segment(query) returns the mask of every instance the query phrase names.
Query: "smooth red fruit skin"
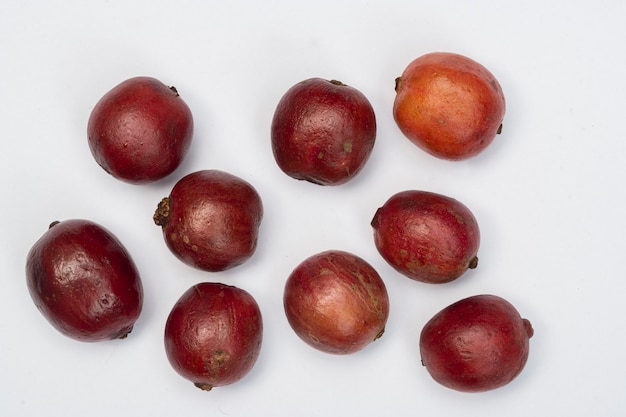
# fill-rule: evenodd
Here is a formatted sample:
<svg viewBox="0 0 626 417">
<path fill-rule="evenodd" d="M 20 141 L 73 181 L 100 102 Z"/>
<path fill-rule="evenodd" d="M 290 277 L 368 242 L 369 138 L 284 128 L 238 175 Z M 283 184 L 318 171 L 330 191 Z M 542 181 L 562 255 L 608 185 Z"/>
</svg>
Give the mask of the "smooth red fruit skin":
<svg viewBox="0 0 626 417">
<path fill-rule="evenodd" d="M 271 126 L 271 141 L 273 153 L 277 164 L 283 172 L 293 178 L 321 185 L 339 185 L 347 182 L 360 172 L 369 158 L 374 146 L 376 134 L 376 120 L 372 106 L 365 96 L 359 91 L 338 81 L 315 78 L 311 78 L 294 85 L 283 96 L 276 107 Z"/>
<path fill-rule="evenodd" d="M 171 366 L 183 377 L 191 381 L 199 388 L 206 390 L 235 383 L 248 374 L 256 363 L 261 349 L 263 334 L 263 324 L 261 312 L 254 298 L 247 292 L 239 288 L 218 283 L 205 282 L 195 285 L 186 291 L 175 304 L 167 318 L 164 336 L 166 354 Z"/>
<path fill-rule="evenodd" d="M 434 52 L 420 57 L 411 62 L 400 77 L 396 79 L 396 95 L 393 107 L 393 115 L 400 130 L 414 143 L 427 152 L 441 159 L 454 160 L 468 159 L 480 153 L 493 142 L 496 135 L 500 133 L 506 107 L 505 100 L 501 87 L 496 79 L 484 66 L 462 55 L 444 52 Z"/>
<path fill-rule="evenodd" d="M 88 123 L 88 141 L 91 152 L 98 164 L 107 172 L 117 179 L 130 183 L 137 184 L 153 182 L 168 176 L 179 166 L 190 148 L 193 132 L 193 120 L 191 111 L 174 87 L 169 87 L 154 78 L 146 77 L 135 77 L 122 82 L 104 95 L 95 106 L 91 113 Z"/>
<path fill-rule="evenodd" d="M 375 269 L 361 258 L 343 251 L 331 250 L 311 256 L 298 265 L 289 276 L 284 289 L 283 303 L 288 322 L 297 335 L 306 343 L 323 352 L 334 354 L 349 354 L 357 352 L 382 336 L 389 314 L 389 298 L 384 283 Z"/>
<path fill-rule="evenodd" d="M 408 190 L 393 195 L 376 212 L 371 222 L 373 228 L 375 245 L 381 255 L 391 266 L 404 275 L 418 281 L 437 284 L 453 281 L 465 273 L 469 269 L 476 268 L 478 261 L 477 254 L 480 243 L 480 233 L 477 221 L 471 211 L 459 201 L 440 194 L 417 190 Z"/>
<path fill-rule="evenodd" d="M 529 340 L 535 333 L 529 320 L 523 319 L 513 305 L 500 297 L 492 295 L 477 295 L 459 301 L 445 308 L 434 316 L 424 327 L 421 333 L 419 345 L 423 364 L 434 380 L 447 387 L 461 392 L 481 392 L 501 387 L 509 383 L 524 369 L 529 353 Z"/>
<path fill-rule="evenodd" d="M 58 331 L 71 338 L 86 342 L 92 342 L 126 337 L 131 331 L 142 310 L 143 290 L 139 273 L 130 255 L 121 243 L 110 231 L 91 221 L 78 219 L 53 222 L 43 236 L 34 244 L 27 255 L 26 270 L 27 285 L 32 299 L 42 314 Z"/>
<path fill-rule="evenodd" d="M 237 176 L 218 170 L 202 170 L 186 175 L 175 184 L 169 196 L 160 201 L 153 217 L 155 224 L 161 226 L 165 242 L 173 254 L 186 264 L 199 269 L 212 272 L 227 270 L 243 263 L 253 255 L 257 246 L 259 230 L 263 215 L 263 208 L 261 198 L 253 186 Z"/>
</svg>

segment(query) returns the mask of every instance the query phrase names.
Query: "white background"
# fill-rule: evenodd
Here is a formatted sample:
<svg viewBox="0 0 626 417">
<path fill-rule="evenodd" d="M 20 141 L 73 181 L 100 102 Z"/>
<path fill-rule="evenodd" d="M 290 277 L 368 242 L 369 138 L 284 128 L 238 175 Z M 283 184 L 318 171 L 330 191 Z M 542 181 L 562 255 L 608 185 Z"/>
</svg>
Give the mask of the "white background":
<svg viewBox="0 0 626 417">
<path fill-rule="evenodd" d="M 624 100 L 626 93 L 626 3 L 619 1 L 576 2 L 328 1 L 107 1 L 4 1 L 0 15 L 0 111 L 2 206 L 0 309 L 0 415 L 9 416 L 209 415 L 214 416 L 529 416 L 533 415 L 616 416 L 626 412 L 626 328 L 624 324 L 625 179 Z M 110 229 L 128 247 L 142 274 L 145 292 L 145 310 L 126 340 L 86 344 L 62 336 L 43 319 L 27 293 L 24 272 L 26 253 L 52 221 L 86 217 Z M 465 162 L 443 162 L 422 152 L 401 135 L 391 116 L 395 79 L 412 59 L 434 50 L 462 53 L 484 64 L 500 81 L 508 103 L 503 132 L 484 154 Z M 309 77 L 337 78 L 368 96 L 377 114 L 378 137 L 371 159 L 357 178 L 343 186 L 326 188 L 290 179 L 277 168 L 270 150 L 269 129 L 276 102 L 291 85 Z M 196 129 L 190 154 L 178 171 L 162 182 L 143 186 L 128 185 L 109 177 L 94 161 L 87 146 L 86 123 L 94 103 L 115 84 L 136 75 L 149 75 L 175 86 L 193 111 Z M 352 356 L 334 356 L 315 351 L 300 341 L 289 327 L 282 308 L 282 289 L 287 276 L 300 261 L 316 252 L 332 248 L 351 251 L 369 261 L 386 281 L 392 308 L 384 337 Z M 529 360 L 523 373 L 507 387 L 481 394 L 462 394 L 437 385 L 420 364 L 417 341 L 423 324 L 437 311 L 462 297 L 488 292 L 507 298 L 535 327 Z M 151 217 L 157 204 L 184 173 L 210 168 L 223 169 L 250 181 L 263 197 L 265 212 L 258 250 L 249 262 L 228 272 L 210 274 L 185 266 L 169 253 Z M 188 287 L 202 281 L 218 281 L 243 287 L 255 296 L 265 317 L 264 345 L 258 362 L 248 377 L 233 385 L 203 393 L 173 371 L 166 359 L 161 335 L 171 306 Z M 448 195 L 465 203 L 476 215 L 482 232 L 479 267 L 452 283 L 436 287 L 412 281 L 393 271 L 376 252 L 369 223 L 376 209 L 394 193 L 407 189 L 423 189 Z"/>
</svg>

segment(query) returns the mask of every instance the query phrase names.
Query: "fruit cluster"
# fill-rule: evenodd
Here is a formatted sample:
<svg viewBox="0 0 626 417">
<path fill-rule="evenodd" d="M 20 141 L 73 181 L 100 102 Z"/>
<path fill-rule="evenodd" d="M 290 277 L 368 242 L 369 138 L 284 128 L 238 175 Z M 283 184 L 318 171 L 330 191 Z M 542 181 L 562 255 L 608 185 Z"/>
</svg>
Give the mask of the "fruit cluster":
<svg viewBox="0 0 626 417">
<path fill-rule="evenodd" d="M 26 271 L 28 288 L 35 305 L 54 327 L 70 338 L 88 342 L 127 337 L 142 311 L 143 290 L 141 277 L 127 249 L 109 230 L 88 220 L 74 219 L 54 222 L 27 254 Z M 455 53 L 431 53 L 415 59 L 397 79 L 393 116 L 402 133 L 432 156 L 459 161 L 480 154 L 501 131 L 505 108 L 504 95 L 495 77 L 479 63 Z M 288 176 L 323 186 L 338 186 L 354 178 L 363 168 L 373 150 L 376 136 L 376 117 L 368 100 L 360 91 L 339 81 L 310 78 L 292 86 L 278 102 L 271 125 L 271 148 L 277 165 Z M 105 94 L 93 109 L 88 122 L 88 143 L 94 158 L 103 169 L 117 179 L 134 184 L 154 182 L 171 174 L 183 162 L 193 136 L 193 115 L 176 89 L 146 76 L 126 80 Z M 323 352 L 342 355 L 356 352 L 383 336 L 391 305 L 384 282 L 372 266 L 356 255 L 338 250 L 330 250 L 312 255 L 300 263 L 286 279 L 283 295 L 284 311 L 292 330 L 307 344 Z M 262 199 L 253 186 L 243 179 L 220 170 L 202 170 L 185 175 L 158 204 L 152 219 L 162 230 L 164 242 L 177 259 L 192 267 L 211 272 L 223 271 L 245 263 L 255 252 L 263 213 Z M 507 384 L 521 372 L 527 360 L 532 327 L 504 298 L 485 294 L 462 299 L 438 312 L 422 329 L 419 346 L 423 364 L 434 380 L 454 390 L 473 392 L 490 390 Z M 203 390 L 238 382 L 252 369 L 259 355 L 263 337 L 263 320 L 259 306 L 251 294 L 242 289 L 216 282 L 201 282 L 188 289 L 173 306 L 165 324 L 164 341 L 167 357 L 174 370 Z M 457 279 L 469 269 L 477 267 L 480 233 L 477 220 L 466 205 L 447 196 L 423 190 L 407 190 L 395 193 L 374 213 L 371 223 L 374 244 L 383 259 L 404 276 L 428 284 L 442 284 Z"/>
</svg>

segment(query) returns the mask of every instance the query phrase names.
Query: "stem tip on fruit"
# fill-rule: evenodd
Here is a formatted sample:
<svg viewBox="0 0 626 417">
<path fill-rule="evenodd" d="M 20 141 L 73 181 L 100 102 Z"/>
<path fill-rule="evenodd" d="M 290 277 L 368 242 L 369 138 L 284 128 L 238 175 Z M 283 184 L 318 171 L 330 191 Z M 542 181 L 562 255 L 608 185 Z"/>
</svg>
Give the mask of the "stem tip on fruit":
<svg viewBox="0 0 626 417">
<path fill-rule="evenodd" d="M 373 340 L 377 340 L 382 337 L 385 331 L 385 328 L 383 328 L 375 337 Z"/>
<path fill-rule="evenodd" d="M 475 269 L 477 267 L 478 263 L 478 258 L 476 255 L 470 262 L 468 266 L 469 269 Z"/>
<path fill-rule="evenodd" d="M 531 338 L 534 334 L 534 330 L 531 323 L 528 319 L 522 319 L 528 338 Z"/>
<path fill-rule="evenodd" d="M 205 383 L 197 382 L 199 383 L 194 383 L 195 386 L 200 389 L 204 391 L 212 391 L 210 390 L 214 387 L 212 385 Z"/>
<path fill-rule="evenodd" d="M 342 82 L 337 80 L 332 79 L 334 80 L 330 80 L 329 82 L 335 85 L 340 86 L 345 86 L 347 85 Z"/>
<path fill-rule="evenodd" d="M 169 197 L 165 197 L 160 201 L 156 210 L 153 216 L 154 223 L 158 226 L 162 226 L 166 224 L 168 220 L 170 212 L 170 201 Z"/>
<path fill-rule="evenodd" d="M 395 80 L 395 85 L 394 89 L 397 93 L 399 89 L 401 84 L 401 77 L 397 77 Z"/>
</svg>

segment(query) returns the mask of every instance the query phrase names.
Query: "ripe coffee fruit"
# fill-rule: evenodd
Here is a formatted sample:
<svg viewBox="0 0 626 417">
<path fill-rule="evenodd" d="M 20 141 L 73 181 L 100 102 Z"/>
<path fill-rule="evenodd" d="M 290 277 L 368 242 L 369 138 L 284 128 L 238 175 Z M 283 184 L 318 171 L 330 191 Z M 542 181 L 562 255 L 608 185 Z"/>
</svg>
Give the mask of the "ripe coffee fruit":
<svg viewBox="0 0 626 417">
<path fill-rule="evenodd" d="M 261 198 L 253 186 L 237 176 L 218 170 L 203 170 L 186 175 L 175 184 L 170 194 L 159 203 L 153 217 L 155 224 L 162 227 L 163 236 L 168 247 L 174 255 L 187 264 L 196 268 L 212 272 L 222 271 L 240 265 L 252 256 L 256 249 L 260 225 L 263 215 L 263 208 Z"/>
<path fill-rule="evenodd" d="M 415 280 L 427 283 L 445 283 L 457 279 L 469 269 L 476 268 L 478 261 L 477 254 L 480 242 L 480 234 L 478 224 L 472 212 L 464 205 L 455 199 L 435 193 L 417 190 L 408 190 L 393 195 L 376 212 L 371 222 L 373 228 L 375 245 L 382 257 L 399 272 Z"/>
<path fill-rule="evenodd" d="M 504 386 L 514 379 L 524 368 L 529 354 L 529 341 L 534 332 L 531 324 L 527 319 L 523 319 L 515 308 L 507 301 L 500 297 L 492 295 L 477 295 L 459 301 L 445 308 L 428 321 L 422 330 L 419 343 L 422 363 L 435 381 L 449 388 L 464 392 L 481 392 Z"/>
<path fill-rule="evenodd" d="M 78 341 L 93 342 L 126 337 L 131 331 L 142 310 L 143 290 L 139 273 L 131 257 L 120 241 L 109 231 L 94 222 L 80 219 L 53 222 L 43 235 L 32 247 L 27 255 L 26 270 L 27 286 L 33 301 L 45 318 L 61 333 Z"/>
<path fill-rule="evenodd" d="M 361 258 L 343 251 L 329 250 L 309 257 L 295 268 L 288 278 L 284 290 L 284 308 L 289 324 L 298 336 L 309 345 L 321 351 L 334 354 L 351 354 L 364 348 L 383 334 L 389 312 L 389 298 L 384 283 L 374 268 Z"/>
<path fill-rule="evenodd" d="M 280 100 L 274 114 L 271 126 L 271 143 L 275 160 L 282 171 L 293 178 L 321 185 L 340 185 L 355 177 L 362 169 L 369 158 L 374 146 L 376 134 L 376 120 L 372 106 L 365 96 L 358 90 L 335 80 L 330 81 L 318 78 L 310 78 L 291 87 Z"/>
<path fill-rule="evenodd" d="M 88 122 L 88 141 L 91 152 L 98 164 L 107 172 L 117 179 L 134 184 L 153 182 L 166 177 L 178 167 L 186 155 L 192 141 L 193 127 L 192 113 L 175 88 L 167 86 L 154 78 L 146 77 L 136 77 L 127 80 L 116 86 L 102 97 L 93 109 Z"/>
<path fill-rule="evenodd" d="M 254 298 L 247 292 L 239 288 L 218 283 L 206 283 L 196 284 L 186 291 L 175 304 L 166 321 L 164 340 L 167 357 L 174 370 L 203 390 L 210 390 L 214 387 L 229 385 L 238 381 L 248 374 L 255 364 L 260 353 L 263 335 L 263 324 L 260 310 Z"/>
<path fill-rule="evenodd" d="M 393 115 L 400 130 L 414 143 L 427 152 L 439 158 L 450 160 L 462 160 L 475 156 L 484 150 L 501 131 L 503 118 L 505 113 L 505 100 L 501 87 L 496 79 L 484 66 L 462 55 L 443 52 L 435 52 L 418 57 L 408 65 L 401 76 L 396 79 L 396 96 L 393 107 Z"/>
</svg>

